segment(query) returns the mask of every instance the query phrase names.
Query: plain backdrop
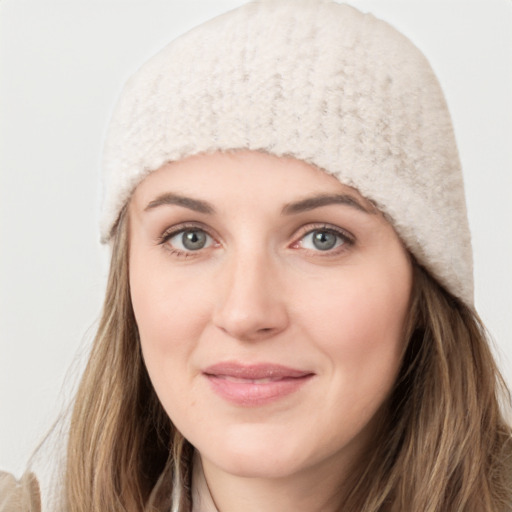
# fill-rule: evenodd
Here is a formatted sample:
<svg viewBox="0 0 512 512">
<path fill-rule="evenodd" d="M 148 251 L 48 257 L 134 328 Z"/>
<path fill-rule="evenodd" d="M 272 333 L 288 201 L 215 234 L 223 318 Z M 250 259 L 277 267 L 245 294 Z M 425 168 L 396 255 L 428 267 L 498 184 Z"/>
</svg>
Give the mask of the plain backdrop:
<svg viewBox="0 0 512 512">
<path fill-rule="evenodd" d="M 100 309 L 108 265 L 108 250 L 100 246 L 98 231 L 101 145 L 110 113 L 124 81 L 139 65 L 177 35 L 211 17 L 243 3 L 239 0 L 125 0 L 4 0 L 0 2 L 0 434 L 0 467 L 20 475 L 29 455 L 71 395 L 88 350 Z M 351 4 L 385 19 L 411 38 L 429 58 L 443 86 L 453 118 L 464 171 L 475 258 L 476 306 L 496 341 L 499 360 L 509 385 L 512 381 L 512 5 L 509 0 L 354 0 Z"/>
</svg>

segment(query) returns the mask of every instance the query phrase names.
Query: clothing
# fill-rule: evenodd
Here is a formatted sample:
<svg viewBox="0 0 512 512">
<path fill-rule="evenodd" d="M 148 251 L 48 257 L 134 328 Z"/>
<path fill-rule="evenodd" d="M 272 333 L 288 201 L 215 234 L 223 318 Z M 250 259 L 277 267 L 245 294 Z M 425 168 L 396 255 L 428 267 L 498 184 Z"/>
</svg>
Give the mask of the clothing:
<svg viewBox="0 0 512 512">
<path fill-rule="evenodd" d="M 32 473 L 27 473 L 18 481 L 14 476 L 9 473 L 0 471 L 0 512 L 41 512 L 41 504 L 39 488 L 36 478 Z M 199 456 L 195 456 L 194 461 L 192 481 L 192 497 L 193 503 L 192 512 L 218 512 L 210 493 L 204 474 Z"/>
<path fill-rule="evenodd" d="M 13 475 L 0 471 L 0 512 L 41 512 L 41 507 L 40 492 L 38 483 L 33 473 L 25 473 L 19 481 L 15 479 Z"/>
<path fill-rule="evenodd" d="M 256 0 L 196 27 L 174 41 L 143 65 L 127 83 L 116 108 L 107 134 L 103 160 L 104 190 L 100 235 L 106 243 L 115 231 L 117 220 L 135 188 L 146 176 L 163 165 L 195 155 L 220 151 L 252 150 L 296 158 L 335 176 L 341 183 L 353 187 L 383 212 L 413 256 L 450 292 L 471 307 L 473 302 L 472 255 L 461 168 L 451 121 L 442 90 L 425 56 L 404 36 L 385 22 L 346 5 L 327 0 Z"/>
<path fill-rule="evenodd" d="M 192 512 L 219 512 L 215 505 L 207 484 L 201 462 L 199 456 L 196 454 L 194 461 L 192 481 Z"/>
</svg>

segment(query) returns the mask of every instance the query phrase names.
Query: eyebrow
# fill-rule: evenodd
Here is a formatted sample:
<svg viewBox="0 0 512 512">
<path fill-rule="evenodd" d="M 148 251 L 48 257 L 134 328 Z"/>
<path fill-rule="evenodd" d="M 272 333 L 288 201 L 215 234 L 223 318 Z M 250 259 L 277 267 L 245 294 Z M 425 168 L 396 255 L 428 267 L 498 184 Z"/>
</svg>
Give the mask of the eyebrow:
<svg viewBox="0 0 512 512">
<path fill-rule="evenodd" d="M 211 204 L 205 201 L 192 198 L 173 193 L 164 193 L 148 204 L 143 211 L 146 211 L 164 205 L 176 205 L 204 214 L 214 214 L 215 210 Z"/>
<path fill-rule="evenodd" d="M 282 210 L 282 215 L 289 215 L 296 214 L 312 210 L 321 207 L 331 205 L 346 205 L 368 214 L 374 214 L 374 211 L 363 206 L 357 199 L 350 195 L 346 194 L 336 194 L 332 195 L 326 194 L 309 197 L 295 202 L 287 203 Z M 205 201 L 188 197 L 173 193 L 164 193 L 153 200 L 145 207 L 144 212 L 164 205 L 176 205 L 204 214 L 215 214 L 216 210 L 211 204 Z"/>
<path fill-rule="evenodd" d="M 296 214 L 315 209 L 321 207 L 331 205 L 346 205 L 368 214 L 373 214 L 376 212 L 371 209 L 367 208 L 351 195 L 345 194 L 336 194 L 334 195 L 322 194 L 316 196 L 310 197 L 285 205 L 282 211 L 282 214 L 287 215 L 292 214 Z"/>
</svg>

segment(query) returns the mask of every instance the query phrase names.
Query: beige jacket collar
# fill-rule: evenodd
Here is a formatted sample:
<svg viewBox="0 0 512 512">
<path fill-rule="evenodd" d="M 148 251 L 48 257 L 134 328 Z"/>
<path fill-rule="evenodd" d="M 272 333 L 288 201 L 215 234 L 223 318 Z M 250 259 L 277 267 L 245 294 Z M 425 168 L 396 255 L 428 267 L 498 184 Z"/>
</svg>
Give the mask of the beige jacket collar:
<svg viewBox="0 0 512 512">
<path fill-rule="evenodd" d="M 219 512 L 215 505 L 206 481 L 200 457 L 196 452 L 194 456 L 193 464 L 192 485 L 192 512 Z"/>
</svg>

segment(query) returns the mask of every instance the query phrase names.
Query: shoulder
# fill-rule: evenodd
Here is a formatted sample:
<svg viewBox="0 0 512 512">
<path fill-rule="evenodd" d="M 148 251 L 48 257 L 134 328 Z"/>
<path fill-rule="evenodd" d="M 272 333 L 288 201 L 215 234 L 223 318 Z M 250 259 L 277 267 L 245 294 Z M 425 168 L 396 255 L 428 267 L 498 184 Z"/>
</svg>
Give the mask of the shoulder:
<svg viewBox="0 0 512 512">
<path fill-rule="evenodd" d="M 40 512 L 41 508 L 40 503 L 40 495 L 38 482 L 34 474 L 29 472 L 25 473 L 19 481 L 9 473 L 0 471 L 0 512 Z"/>
</svg>

